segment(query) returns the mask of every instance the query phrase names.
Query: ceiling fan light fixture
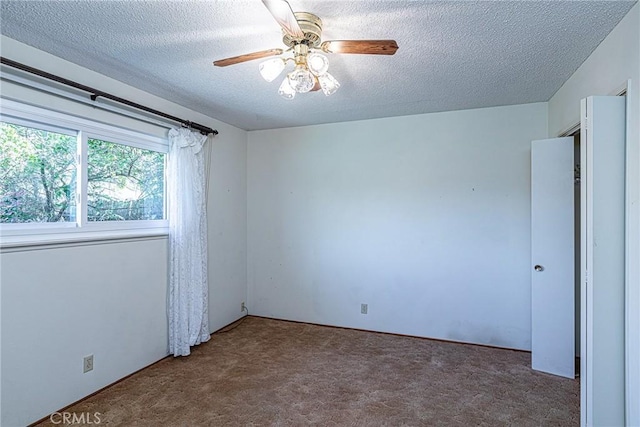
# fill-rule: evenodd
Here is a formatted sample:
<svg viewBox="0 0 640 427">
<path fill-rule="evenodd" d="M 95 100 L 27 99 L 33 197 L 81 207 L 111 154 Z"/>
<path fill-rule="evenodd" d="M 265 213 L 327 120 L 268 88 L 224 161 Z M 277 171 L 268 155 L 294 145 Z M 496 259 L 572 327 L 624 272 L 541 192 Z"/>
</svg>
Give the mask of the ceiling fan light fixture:
<svg viewBox="0 0 640 427">
<path fill-rule="evenodd" d="M 261 75 L 267 82 L 271 82 L 281 74 L 285 67 L 285 61 L 281 58 L 275 58 L 262 62 L 259 66 L 259 70 Z"/>
<path fill-rule="evenodd" d="M 283 80 L 279 88 L 278 93 L 281 96 L 286 99 L 291 100 L 295 97 L 296 91 L 291 85 L 288 76 L 286 76 Z"/>
<path fill-rule="evenodd" d="M 294 71 L 288 74 L 287 78 L 291 87 L 298 93 L 305 93 L 310 91 L 314 87 L 315 83 L 314 77 L 308 69 L 301 65 L 297 65 Z"/>
<path fill-rule="evenodd" d="M 326 56 L 319 53 L 314 52 L 307 56 L 307 64 L 309 71 L 315 75 L 315 76 L 319 76 L 324 75 L 327 71 L 329 67 L 329 62 Z"/>
<path fill-rule="evenodd" d="M 328 96 L 336 92 L 340 86 L 340 84 L 330 73 L 326 73 L 318 77 L 319 82 L 322 90 L 326 96 Z"/>
<path fill-rule="evenodd" d="M 277 92 L 286 99 L 293 99 L 296 94 L 322 90 L 324 94 L 328 96 L 336 92 L 341 85 L 333 76 L 328 73 L 329 61 L 325 53 L 380 55 L 394 55 L 399 48 L 395 40 L 322 40 L 323 21 L 316 15 L 308 12 L 294 12 L 287 0 L 261 0 L 283 31 L 283 42 L 289 49 L 274 48 L 213 61 L 214 66 L 223 67 L 263 58 L 272 58 L 261 63 L 259 67 L 260 74 L 268 82 L 275 80 L 284 70 L 289 60 L 295 64 L 294 71 L 287 73 Z M 286 57 L 280 57 L 285 53 L 292 53 Z"/>
</svg>

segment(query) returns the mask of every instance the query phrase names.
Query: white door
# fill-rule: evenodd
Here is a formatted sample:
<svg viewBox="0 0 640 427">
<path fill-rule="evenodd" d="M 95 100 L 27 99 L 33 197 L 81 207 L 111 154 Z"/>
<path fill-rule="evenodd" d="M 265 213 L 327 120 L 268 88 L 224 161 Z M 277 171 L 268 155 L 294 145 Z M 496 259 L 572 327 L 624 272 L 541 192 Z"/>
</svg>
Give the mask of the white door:
<svg viewBox="0 0 640 427">
<path fill-rule="evenodd" d="M 582 325 L 581 350 L 581 425 L 612 426 L 625 425 L 625 183 L 626 97 L 606 96 L 594 96 L 582 101 L 581 135 L 584 135 L 581 151 L 582 180 L 581 185 L 581 284 L 581 321 Z"/>
<path fill-rule="evenodd" d="M 532 369 L 570 378 L 575 378 L 575 284 L 574 183 L 574 145 L 572 137 L 532 141 L 531 156 L 531 229 L 532 249 L 531 253 L 532 321 Z"/>
</svg>

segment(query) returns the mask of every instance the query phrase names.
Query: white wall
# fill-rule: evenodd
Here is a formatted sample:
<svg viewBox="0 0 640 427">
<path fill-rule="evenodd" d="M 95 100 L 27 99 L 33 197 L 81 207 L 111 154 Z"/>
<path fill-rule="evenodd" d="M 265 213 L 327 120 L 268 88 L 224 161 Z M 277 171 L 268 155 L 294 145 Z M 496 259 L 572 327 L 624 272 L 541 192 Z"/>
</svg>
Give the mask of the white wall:
<svg viewBox="0 0 640 427">
<path fill-rule="evenodd" d="M 589 57 L 563 85 L 549 101 L 549 137 L 556 137 L 573 126 L 580 123 L 580 100 L 589 96 L 598 95 L 615 95 L 625 87 L 628 79 L 636 79 L 638 75 L 638 29 L 639 25 L 638 12 L 640 6 L 636 4 Z"/>
<path fill-rule="evenodd" d="M 167 237 L 157 239 L 103 243 L 86 246 L 69 245 L 45 250 L 30 249 L 17 252 L 4 251 L 0 254 L 1 328 L 1 425 L 10 427 L 28 424 L 85 396 L 167 355 Z M 17 42 L 3 36 L 1 42 L 3 56 L 123 97 L 170 114 L 217 128 L 221 133 L 214 139 L 208 201 L 210 330 L 216 330 L 241 317 L 240 303 L 246 300 L 246 132 Z M 71 113 L 157 135 L 166 135 L 166 129 L 86 107 L 13 84 L 2 82 L 2 96 Z M 95 367 L 90 374 L 82 374 L 82 357 L 94 353 Z"/>
<path fill-rule="evenodd" d="M 208 216 L 208 254 L 209 300 L 209 319 L 211 332 L 215 331 L 238 319 L 243 314 L 240 310 L 241 303 L 247 301 L 247 235 L 246 212 L 247 205 L 246 188 L 247 135 L 245 131 L 235 130 L 236 135 L 231 136 L 231 130 L 224 130 L 227 136 L 214 139 L 207 208 Z"/>
<path fill-rule="evenodd" d="M 150 240 L 8 253 L 2 253 L 2 417 L 2 425 L 11 427 L 25 425 L 69 404 L 167 355 L 167 325 L 166 312 L 167 238 Z M 82 374 L 83 356 L 94 354 L 94 372 Z"/>
<path fill-rule="evenodd" d="M 626 288 L 626 308 L 627 324 L 619 327 L 625 329 L 626 337 L 625 347 L 627 352 L 626 375 L 626 424 L 635 426 L 640 425 L 640 218 L 640 29 L 640 5 L 636 4 L 625 17 L 581 66 L 549 101 L 549 136 L 554 137 L 579 122 L 580 108 L 580 99 L 595 95 L 615 95 L 631 80 L 628 90 L 627 101 L 626 211 Z"/>
<path fill-rule="evenodd" d="M 547 104 L 534 104 L 441 113 L 285 129 L 249 132 L 248 154 L 248 261 L 249 305 L 255 315 L 523 349 L 530 349 L 530 140 L 547 137 Z M 360 315 L 360 303 L 368 303 L 369 315 Z"/>
</svg>

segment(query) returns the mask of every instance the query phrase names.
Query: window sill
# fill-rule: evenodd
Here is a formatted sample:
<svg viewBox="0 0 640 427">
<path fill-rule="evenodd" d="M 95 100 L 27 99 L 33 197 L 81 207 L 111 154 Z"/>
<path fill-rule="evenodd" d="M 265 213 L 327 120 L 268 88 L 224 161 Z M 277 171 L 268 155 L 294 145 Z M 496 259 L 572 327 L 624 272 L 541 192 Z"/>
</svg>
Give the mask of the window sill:
<svg viewBox="0 0 640 427">
<path fill-rule="evenodd" d="M 93 231 L 58 233 L 23 235 L 6 235 L 0 236 L 0 253 L 16 252 L 43 249 L 49 249 L 58 247 L 79 246 L 114 243 L 126 241 L 133 241 L 159 239 L 168 238 L 169 231 L 167 227 L 126 230 L 115 230 Z"/>
</svg>

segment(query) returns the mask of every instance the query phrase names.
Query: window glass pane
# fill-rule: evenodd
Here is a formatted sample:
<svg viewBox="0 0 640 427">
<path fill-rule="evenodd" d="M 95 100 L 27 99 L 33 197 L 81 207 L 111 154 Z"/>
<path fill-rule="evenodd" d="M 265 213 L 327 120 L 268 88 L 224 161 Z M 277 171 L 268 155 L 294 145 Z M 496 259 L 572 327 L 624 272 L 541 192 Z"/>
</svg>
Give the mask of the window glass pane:
<svg viewBox="0 0 640 427">
<path fill-rule="evenodd" d="M 0 122 L 0 223 L 57 222 L 75 222 L 76 166 L 75 160 L 77 149 L 77 137 L 30 127 Z"/>
<path fill-rule="evenodd" d="M 164 180 L 165 154 L 161 153 L 96 139 L 88 139 L 88 221 L 155 220 L 164 219 Z"/>
</svg>

